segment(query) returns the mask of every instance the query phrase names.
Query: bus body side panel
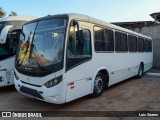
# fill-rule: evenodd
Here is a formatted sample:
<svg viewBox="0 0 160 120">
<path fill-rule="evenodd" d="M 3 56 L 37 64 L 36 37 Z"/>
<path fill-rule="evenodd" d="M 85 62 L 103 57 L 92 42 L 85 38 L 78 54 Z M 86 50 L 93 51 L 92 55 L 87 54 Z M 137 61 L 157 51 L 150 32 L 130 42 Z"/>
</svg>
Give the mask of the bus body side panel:
<svg viewBox="0 0 160 120">
<path fill-rule="evenodd" d="M 126 79 L 134 76 L 138 74 L 138 72 L 139 66 L 137 65 L 138 66 L 134 66 L 124 69 L 123 72 L 124 79 Z"/>
<path fill-rule="evenodd" d="M 91 90 L 92 78 L 93 78 L 91 73 L 92 65 L 91 61 L 89 61 L 87 62 L 77 66 L 74 68 L 73 68 L 66 72 L 67 89 L 66 98 L 66 102 L 68 102 L 75 99 L 79 98 L 88 94 L 90 94 L 92 89 Z"/>
<path fill-rule="evenodd" d="M 132 77 L 138 74 L 139 66 L 142 61 L 144 64 L 144 72 L 148 70 L 152 67 L 152 53 L 97 53 L 95 52 L 93 56 L 93 60 L 95 64 L 94 65 L 94 71 L 96 71 L 98 69 L 103 66 L 104 67 L 108 70 L 109 70 L 109 86 L 124 80 L 128 78 Z"/>
<path fill-rule="evenodd" d="M 126 62 L 121 64 L 127 64 L 126 68 L 124 70 L 124 79 L 126 79 L 134 76 L 138 74 L 140 63 L 143 63 L 144 65 L 144 72 L 148 71 L 152 66 L 152 53 L 148 53 L 142 52 L 144 53 L 130 53 L 126 54 L 125 59 L 126 57 Z"/>
<path fill-rule="evenodd" d="M 2 61 L 0 61 L 0 87 L 4 86 L 13 85 L 14 83 L 14 63 L 15 57 L 12 57 L 8 58 Z"/>
</svg>

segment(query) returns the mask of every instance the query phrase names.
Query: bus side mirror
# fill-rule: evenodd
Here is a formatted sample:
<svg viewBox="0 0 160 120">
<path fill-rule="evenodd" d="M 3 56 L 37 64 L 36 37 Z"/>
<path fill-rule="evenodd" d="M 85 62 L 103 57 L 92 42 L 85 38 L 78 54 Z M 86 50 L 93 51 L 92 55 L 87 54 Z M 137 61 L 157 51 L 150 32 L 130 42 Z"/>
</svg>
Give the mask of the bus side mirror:
<svg viewBox="0 0 160 120">
<path fill-rule="evenodd" d="M 13 25 L 8 25 L 4 27 L 1 32 L 0 37 L 0 42 L 1 44 L 5 44 L 6 43 L 7 35 L 11 27 L 12 29 Z"/>
<path fill-rule="evenodd" d="M 75 27 L 76 25 L 78 28 L 79 31 L 79 23 L 75 20 L 73 20 L 70 25 L 71 26 Z"/>
<path fill-rule="evenodd" d="M 75 32 L 76 32 L 77 39 L 79 40 L 80 33 L 79 30 L 79 23 L 75 20 L 73 20 L 70 25 L 70 27 L 73 27 Z"/>
<path fill-rule="evenodd" d="M 77 41 L 79 41 L 83 46 L 84 44 L 84 38 L 83 31 L 79 29 L 79 23 L 75 20 L 73 20 L 70 25 L 72 27 L 74 27 L 76 33 Z"/>
</svg>

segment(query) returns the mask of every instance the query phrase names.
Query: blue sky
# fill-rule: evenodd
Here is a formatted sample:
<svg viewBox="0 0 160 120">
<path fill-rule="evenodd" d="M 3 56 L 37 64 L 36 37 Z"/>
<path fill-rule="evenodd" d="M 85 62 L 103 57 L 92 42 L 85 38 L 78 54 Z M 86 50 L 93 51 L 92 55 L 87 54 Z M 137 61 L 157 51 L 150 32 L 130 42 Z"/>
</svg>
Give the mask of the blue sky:
<svg viewBox="0 0 160 120">
<path fill-rule="evenodd" d="M 154 12 L 160 12 L 160 0 L 0 0 L 0 7 L 1 7 L 6 11 L 7 15 L 7 17 L 10 12 L 11 11 L 15 11 L 19 15 L 28 15 L 42 17 L 51 14 L 72 13 L 79 13 L 88 15 L 108 22 L 114 22 L 131 21 L 135 21 L 154 20 L 148 15 Z"/>
</svg>

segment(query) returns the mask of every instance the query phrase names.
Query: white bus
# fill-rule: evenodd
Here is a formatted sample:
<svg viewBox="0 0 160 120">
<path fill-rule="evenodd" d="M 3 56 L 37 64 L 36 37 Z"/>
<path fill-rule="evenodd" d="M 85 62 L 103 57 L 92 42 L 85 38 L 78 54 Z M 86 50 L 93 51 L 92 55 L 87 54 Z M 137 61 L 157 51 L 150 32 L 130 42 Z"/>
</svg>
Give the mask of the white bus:
<svg viewBox="0 0 160 120">
<path fill-rule="evenodd" d="M 10 17 L 5 17 L 0 19 L 0 87 L 4 86 L 13 85 L 14 81 L 14 63 L 16 50 L 18 43 L 18 41 L 22 25 L 27 21 L 35 19 L 35 17 L 27 16 L 14 16 Z"/>
<path fill-rule="evenodd" d="M 152 40 L 151 38 L 126 29 L 80 14 L 61 14 L 37 19 L 26 23 L 23 27 L 19 48 L 16 58 L 15 65 L 15 75 L 14 80 L 16 89 L 21 93 L 27 96 L 51 103 L 60 104 L 71 101 L 86 95 L 91 94 L 95 97 L 100 96 L 105 88 L 136 75 L 139 78 L 148 70 L 152 67 L 153 61 L 152 54 Z"/>
</svg>

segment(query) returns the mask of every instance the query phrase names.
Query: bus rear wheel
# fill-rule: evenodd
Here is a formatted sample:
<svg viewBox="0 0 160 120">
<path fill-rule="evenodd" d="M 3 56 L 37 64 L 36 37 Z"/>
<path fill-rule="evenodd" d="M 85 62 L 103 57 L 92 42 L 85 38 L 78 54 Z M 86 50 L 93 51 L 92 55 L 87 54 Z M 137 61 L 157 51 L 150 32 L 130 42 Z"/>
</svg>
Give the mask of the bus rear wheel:
<svg viewBox="0 0 160 120">
<path fill-rule="evenodd" d="M 95 97 L 99 97 L 102 93 L 105 87 L 105 78 L 103 74 L 99 73 L 98 73 L 95 79 L 94 84 L 94 88 L 92 96 Z"/>
<path fill-rule="evenodd" d="M 140 64 L 137 77 L 139 79 L 142 77 L 143 73 L 143 66 L 144 65 Z"/>
</svg>

